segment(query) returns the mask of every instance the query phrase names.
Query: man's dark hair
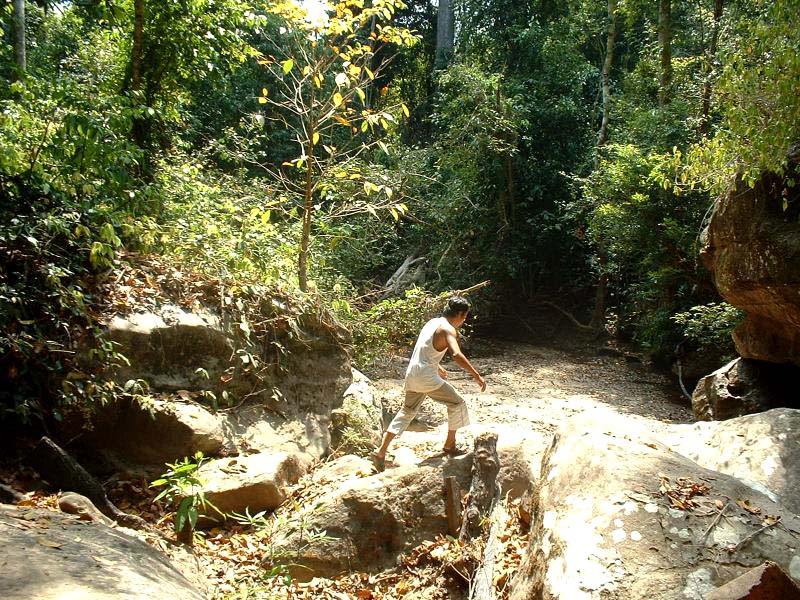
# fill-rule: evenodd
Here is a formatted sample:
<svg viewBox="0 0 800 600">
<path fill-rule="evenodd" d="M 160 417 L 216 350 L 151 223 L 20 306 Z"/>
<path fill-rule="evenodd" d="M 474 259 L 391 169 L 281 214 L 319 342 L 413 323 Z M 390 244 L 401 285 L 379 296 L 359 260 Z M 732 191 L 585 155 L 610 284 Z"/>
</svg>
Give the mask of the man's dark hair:
<svg viewBox="0 0 800 600">
<path fill-rule="evenodd" d="M 443 311 L 443 317 L 454 317 L 461 313 L 470 311 L 470 304 L 465 298 L 458 296 L 451 296 L 447 301 L 446 305 Z"/>
</svg>

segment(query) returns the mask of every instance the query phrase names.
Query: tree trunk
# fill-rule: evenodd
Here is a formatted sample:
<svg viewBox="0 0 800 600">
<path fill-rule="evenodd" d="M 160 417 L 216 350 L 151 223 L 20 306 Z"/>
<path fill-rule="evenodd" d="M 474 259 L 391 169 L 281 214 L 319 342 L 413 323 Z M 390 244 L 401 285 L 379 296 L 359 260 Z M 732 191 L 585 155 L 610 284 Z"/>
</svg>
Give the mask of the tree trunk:
<svg viewBox="0 0 800 600">
<path fill-rule="evenodd" d="M 491 512 L 493 503 L 498 497 L 497 477 L 500 467 L 499 457 L 497 451 L 497 437 L 495 433 L 487 432 L 479 435 L 475 438 L 473 459 L 472 478 L 469 494 L 469 501 L 464 511 L 461 531 L 459 537 L 460 541 L 468 541 L 481 535 L 483 531 L 482 522 Z"/>
<path fill-rule="evenodd" d="M 306 180 L 304 194 L 304 204 L 300 250 L 298 260 L 298 273 L 299 287 L 302 292 L 308 292 L 308 259 L 312 218 L 314 209 L 313 204 L 313 179 L 312 175 L 313 163 L 313 148 L 310 142 L 306 148 L 307 163 Z"/>
<path fill-rule="evenodd" d="M 723 0 L 715 0 L 712 35 L 706 57 L 704 71 L 705 69 L 705 79 L 702 91 L 702 109 L 700 127 L 700 133 L 704 135 L 708 134 L 710 127 L 710 106 L 712 90 L 711 77 L 713 69 L 712 65 L 717 51 L 720 24 L 723 11 Z"/>
<path fill-rule="evenodd" d="M 131 89 L 135 92 L 141 91 L 141 71 L 143 51 L 143 34 L 144 12 L 144 0 L 134 0 L 134 33 L 131 57 Z"/>
<path fill-rule="evenodd" d="M 608 125 L 609 121 L 611 100 L 610 85 L 610 73 L 613 63 L 615 41 L 616 39 L 616 20 L 617 0 L 608 0 L 608 24 L 606 46 L 606 53 L 601 73 L 602 85 L 602 104 L 603 108 L 601 125 L 598 137 L 598 149 L 605 145 L 608 135 Z"/>
<path fill-rule="evenodd" d="M 29 460 L 32 467 L 52 486 L 63 491 L 72 491 L 87 497 L 102 513 L 128 527 L 146 528 L 147 524 L 139 517 L 122 512 L 108 498 L 103 488 L 97 480 L 93 477 L 74 459 L 60 447 L 47 437 L 43 437 L 34 449 Z"/>
<path fill-rule="evenodd" d="M 27 68 L 26 63 L 26 34 L 25 11 L 25 0 L 13 0 L 13 31 L 14 57 L 17 69 L 20 77 L 24 76 Z"/>
<path fill-rule="evenodd" d="M 658 98 L 659 106 L 663 108 L 669 101 L 672 77 L 671 50 L 672 29 L 671 24 L 671 0 L 660 0 L 659 5 L 659 13 L 658 38 L 661 51 L 660 50 L 661 73 Z"/>
<path fill-rule="evenodd" d="M 435 58 L 435 70 L 441 70 L 446 68 L 453 54 L 454 40 L 454 13 L 453 0 L 439 0 L 437 20 L 437 34 Z"/>
</svg>

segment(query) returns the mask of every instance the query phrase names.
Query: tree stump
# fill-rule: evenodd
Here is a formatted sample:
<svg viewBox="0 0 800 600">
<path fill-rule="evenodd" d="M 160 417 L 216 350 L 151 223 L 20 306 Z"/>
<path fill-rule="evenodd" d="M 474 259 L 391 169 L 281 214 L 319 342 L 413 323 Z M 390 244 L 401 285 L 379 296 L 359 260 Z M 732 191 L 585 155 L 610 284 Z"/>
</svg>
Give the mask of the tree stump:
<svg viewBox="0 0 800 600">
<path fill-rule="evenodd" d="M 464 542 L 468 541 L 482 534 L 482 521 L 488 517 L 492 509 L 493 503 L 498 495 L 497 478 L 500 468 L 500 463 L 497 451 L 497 433 L 485 432 L 476 437 L 474 444 L 472 478 L 467 505 L 464 511 L 462 525 L 459 539 Z"/>
</svg>

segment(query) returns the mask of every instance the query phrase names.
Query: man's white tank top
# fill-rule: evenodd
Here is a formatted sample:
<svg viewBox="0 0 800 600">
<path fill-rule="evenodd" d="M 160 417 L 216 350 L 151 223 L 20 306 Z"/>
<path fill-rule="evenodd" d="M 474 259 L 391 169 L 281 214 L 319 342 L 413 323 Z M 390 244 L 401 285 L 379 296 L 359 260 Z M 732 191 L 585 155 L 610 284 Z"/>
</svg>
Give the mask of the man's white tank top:
<svg viewBox="0 0 800 600">
<path fill-rule="evenodd" d="M 406 372 L 405 387 L 406 391 L 423 392 L 429 392 L 435 390 L 445 383 L 438 371 L 439 364 L 448 349 L 437 351 L 433 345 L 433 337 L 438 328 L 448 322 L 445 317 L 439 317 L 428 321 L 423 327 L 418 337 Z"/>
</svg>

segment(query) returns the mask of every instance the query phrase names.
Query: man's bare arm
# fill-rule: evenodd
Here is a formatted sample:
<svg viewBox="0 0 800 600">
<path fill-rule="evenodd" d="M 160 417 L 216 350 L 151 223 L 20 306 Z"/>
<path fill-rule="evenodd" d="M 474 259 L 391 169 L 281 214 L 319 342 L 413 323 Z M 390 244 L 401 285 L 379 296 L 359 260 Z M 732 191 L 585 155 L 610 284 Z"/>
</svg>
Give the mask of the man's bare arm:
<svg viewBox="0 0 800 600">
<path fill-rule="evenodd" d="M 456 335 L 453 331 L 445 330 L 446 341 L 454 362 L 467 371 L 473 378 L 480 388 L 482 393 L 486 388 L 486 382 L 462 352 L 458 343 Z"/>
</svg>

